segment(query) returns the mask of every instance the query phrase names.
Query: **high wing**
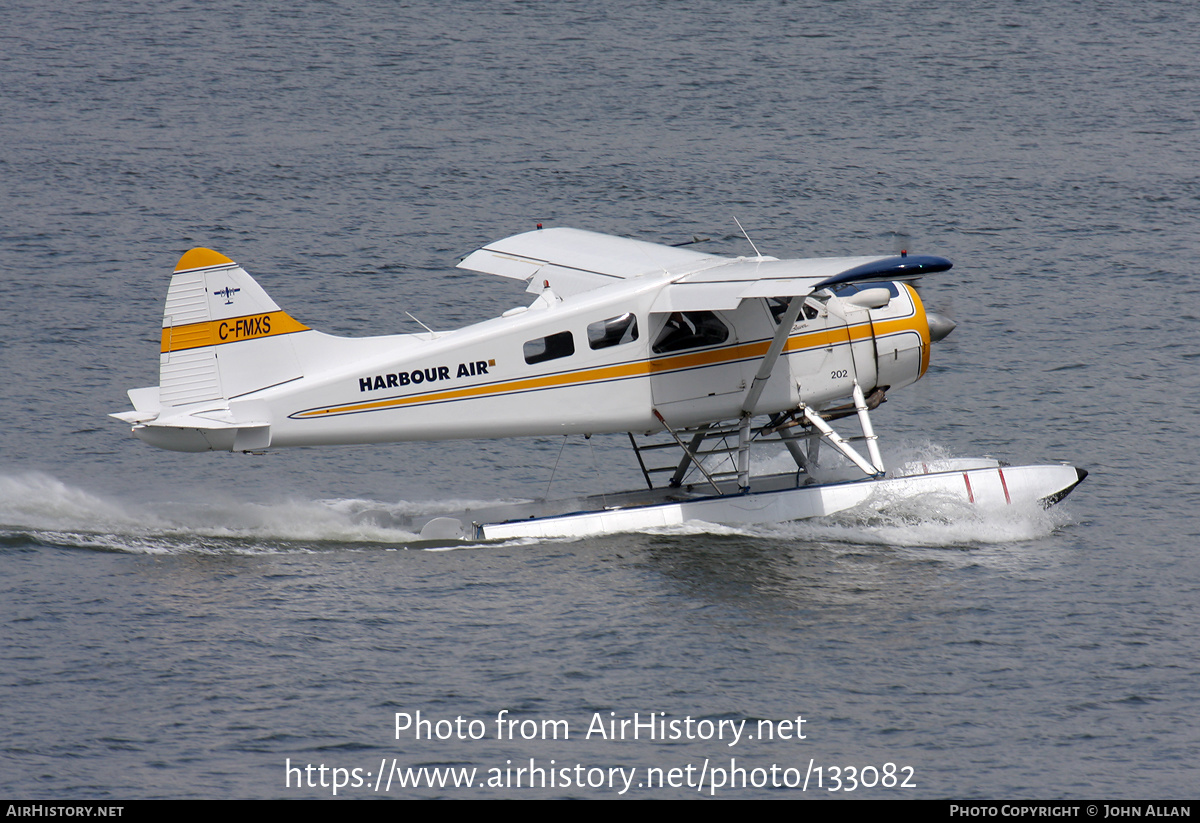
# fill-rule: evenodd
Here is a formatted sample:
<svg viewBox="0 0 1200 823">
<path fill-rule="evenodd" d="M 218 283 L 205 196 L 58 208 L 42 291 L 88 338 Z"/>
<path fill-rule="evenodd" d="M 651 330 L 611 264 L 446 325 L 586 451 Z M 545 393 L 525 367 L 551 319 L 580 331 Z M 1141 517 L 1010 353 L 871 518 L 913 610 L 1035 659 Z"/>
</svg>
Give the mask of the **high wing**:
<svg viewBox="0 0 1200 823">
<path fill-rule="evenodd" d="M 940 257 L 917 255 L 780 260 L 772 257 L 732 258 L 570 228 L 538 229 L 496 241 L 470 254 L 458 264 L 460 268 L 529 281 L 529 292 L 540 293 L 547 282 L 558 295 L 570 296 L 622 280 L 652 275 L 670 280 L 654 301 L 652 312 L 736 309 L 742 300 L 753 298 L 803 296 L 826 287 L 854 282 L 908 279 L 951 269 L 951 262 Z"/>
<path fill-rule="evenodd" d="M 551 228 L 532 231 L 495 241 L 470 254 L 458 264 L 459 268 L 531 282 L 528 291 L 537 293 L 543 290 L 543 281 L 549 280 L 555 293 L 565 296 L 590 290 L 619 281 L 655 273 L 679 274 L 729 262 L 733 259 L 670 246 L 571 228 Z"/>
<path fill-rule="evenodd" d="M 897 280 L 948 269 L 952 266 L 949 261 L 930 257 L 853 257 L 780 260 L 769 258 L 742 258 L 679 277 L 661 291 L 651 310 L 657 312 L 736 309 L 742 300 L 769 297 L 802 297 L 820 289 L 844 283 L 874 280 Z"/>
</svg>

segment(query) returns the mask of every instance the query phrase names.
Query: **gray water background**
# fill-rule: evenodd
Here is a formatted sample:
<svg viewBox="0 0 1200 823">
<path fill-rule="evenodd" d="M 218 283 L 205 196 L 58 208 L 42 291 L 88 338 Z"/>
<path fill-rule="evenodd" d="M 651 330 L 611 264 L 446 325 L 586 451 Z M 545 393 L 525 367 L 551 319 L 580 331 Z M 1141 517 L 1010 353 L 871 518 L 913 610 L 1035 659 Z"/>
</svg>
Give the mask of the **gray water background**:
<svg viewBox="0 0 1200 823">
<path fill-rule="evenodd" d="M 285 761 L 375 770 L 385 757 L 406 765 L 570 765 L 674 768 L 736 758 L 747 768 L 911 764 L 917 789 L 724 789 L 722 797 L 1194 798 L 1200 740 L 1196 450 L 1200 347 L 1197 319 L 1199 12 L 1183 3 L 631 3 L 519 2 L 73 3 L 39 0 L 0 7 L 0 622 L 0 794 L 28 798 L 323 797 L 329 790 L 285 787 Z M 124 390 L 156 383 L 158 330 L 169 272 L 187 248 L 207 245 L 242 263 L 286 310 L 315 329 L 349 335 L 416 331 L 405 310 L 435 328 L 457 328 L 526 301 L 517 284 L 453 269 L 475 247 L 545 222 L 671 243 L 702 234 L 716 253 L 747 254 L 735 217 L 763 251 L 780 257 L 886 253 L 902 247 L 952 258 L 956 268 L 923 284 L 925 301 L 959 322 L 919 384 L 895 394 L 875 418 L 888 457 L 986 454 L 1015 462 L 1072 461 L 1093 473 L 1060 508 L 992 516 L 930 500 L 905 510 L 751 529 L 703 528 L 431 551 L 414 548 L 402 515 L 546 493 L 565 494 L 637 487 L 640 478 L 621 438 L 552 439 L 297 450 L 265 456 L 167 454 L 142 445 L 106 413 L 128 408 Z M 715 719 L 806 719 L 805 741 L 600 741 L 582 736 L 595 712 Z M 420 710 L 425 717 L 567 719 L 569 741 L 396 740 L 393 715 Z M 609 788 L 394 790 L 392 797 L 614 797 Z M 687 789 L 633 789 L 626 797 L 698 796 Z"/>
</svg>

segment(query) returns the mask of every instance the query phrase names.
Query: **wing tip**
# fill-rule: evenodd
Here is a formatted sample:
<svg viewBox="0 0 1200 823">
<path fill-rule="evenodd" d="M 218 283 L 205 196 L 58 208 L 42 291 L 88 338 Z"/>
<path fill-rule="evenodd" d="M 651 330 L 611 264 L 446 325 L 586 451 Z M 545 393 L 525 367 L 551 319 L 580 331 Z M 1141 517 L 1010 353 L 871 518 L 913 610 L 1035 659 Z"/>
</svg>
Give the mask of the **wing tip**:
<svg viewBox="0 0 1200 823">
<path fill-rule="evenodd" d="M 883 258 L 849 269 L 831 277 L 826 278 L 815 285 L 814 290 L 843 283 L 862 281 L 890 279 L 909 279 L 950 270 L 954 264 L 945 258 L 929 255 L 903 255 Z"/>
</svg>

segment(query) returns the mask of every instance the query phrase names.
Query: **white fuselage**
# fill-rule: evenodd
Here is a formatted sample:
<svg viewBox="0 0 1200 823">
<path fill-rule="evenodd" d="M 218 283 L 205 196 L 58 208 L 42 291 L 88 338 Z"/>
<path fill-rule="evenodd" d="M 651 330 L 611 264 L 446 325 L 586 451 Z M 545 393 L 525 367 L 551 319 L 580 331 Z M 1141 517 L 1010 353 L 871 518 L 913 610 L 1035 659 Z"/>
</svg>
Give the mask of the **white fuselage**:
<svg viewBox="0 0 1200 823">
<path fill-rule="evenodd" d="M 656 408 L 673 427 L 739 417 L 746 391 L 776 329 L 764 299 L 748 300 L 732 311 L 714 313 L 729 331 L 724 342 L 658 354 L 651 350 L 670 314 L 647 311 L 657 291 L 654 283 L 624 282 L 562 300 L 537 301 L 531 309 L 444 334 L 404 335 L 356 340 L 333 338 L 310 330 L 293 335 L 299 362 L 307 364 L 304 377 L 229 400 L 234 419 L 266 419 L 270 426 L 270 447 L 579 433 L 646 432 L 663 428 L 651 411 Z M 904 285 L 884 309 L 863 309 L 833 297 L 815 305 L 816 317 L 799 319 L 753 413 L 764 414 L 794 408 L 802 401 L 817 408 L 848 396 L 855 379 L 868 391 L 879 384 L 897 388 L 919 379 L 928 360 L 928 329 L 918 297 Z M 629 313 L 636 318 L 637 338 L 598 349 L 589 346 L 588 325 Z M 527 363 L 526 344 L 569 334 L 572 353 Z M 248 341 L 230 344 L 229 357 L 238 355 L 234 347 L 254 345 Z"/>
<path fill-rule="evenodd" d="M 649 432 L 677 428 L 796 409 L 800 403 L 820 409 L 849 396 L 856 382 L 867 393 L 878 386 L 898 388 L 919 380 L 929 362 L 929 323 L 917 293 L 904 283 L 873 284 L 871 298 L 853 285 L 800 293 L 804 306 L 787 335 L 777 332 L 787 301 L 769 297 L 778 282 L 781 295 L 796 294 L 793 262 L 763 258 L 695 272 L 695 260 L 684 259 L 692 274 L 678 275 L 665 269 L 625 279 L 592 275 L 585 281 L 563 279 L 565 298 L 538 281 L 533 304 L 457 331 L 360 338 L 333 337 L 309 328 L 283 312 L 236 262 L 201 248 L 185 254 L 171 282 L 164 315 L 159 386 L 129 392 L 137 411 L 119 414 L 142 440 L 166 449 L 255 451 L 277 447 L 584 433 Z M 837 269 L 860 261 L 803 263 Z M 767 356 L 773 340 L 784 347 L 777 361 Z M 762 383 L 763 361 L 771 362 L 768 379 Z M 646 244 L 620 240 L 637 251 Z M 758 372 L 761 386 L 749 391 Z M 575 241 L 582 233 L 560 235 Z"/>
</svg>

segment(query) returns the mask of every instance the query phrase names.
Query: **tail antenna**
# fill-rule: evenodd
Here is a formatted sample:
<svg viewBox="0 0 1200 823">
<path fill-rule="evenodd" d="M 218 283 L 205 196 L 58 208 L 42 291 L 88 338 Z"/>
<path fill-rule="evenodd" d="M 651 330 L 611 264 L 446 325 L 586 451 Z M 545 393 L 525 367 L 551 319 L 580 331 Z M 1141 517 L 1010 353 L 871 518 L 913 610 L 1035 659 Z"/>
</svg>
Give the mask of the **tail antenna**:
<svg viewBox="0 0 1200 823">
<path fill-rule="evenodd" d="M 436 332 L 408 311 L 403 312 L 411 319 L 422 327 L 431 334 L 434 339 L 438 336 Z"/>
<path fill-rule="evenodd" d="M 734 216 L 735 223 L 737 224 L 739 229 L 750 244 L 755 253 L 758 258 L 762 258 L 763 256 L 747 233 L 738 219 Z"/>
</svg>

